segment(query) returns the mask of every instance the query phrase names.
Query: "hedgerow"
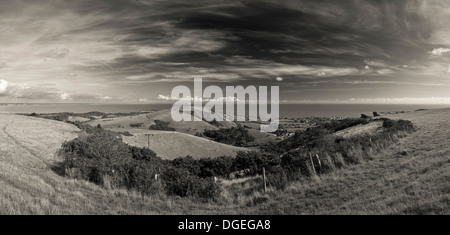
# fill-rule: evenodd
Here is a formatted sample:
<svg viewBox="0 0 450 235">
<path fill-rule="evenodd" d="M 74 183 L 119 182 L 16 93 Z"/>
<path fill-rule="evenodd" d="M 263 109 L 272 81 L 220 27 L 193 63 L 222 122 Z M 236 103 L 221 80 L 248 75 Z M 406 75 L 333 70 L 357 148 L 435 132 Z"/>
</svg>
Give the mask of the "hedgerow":
<svg viewBox="0 0 450 235">
<path fill-rule="evenodd" d="M 348 120 L 333 122 L 308 129 L 278 143 L 266 145 L 263 151 L 254 151 L 238 152 L 236 157 L 224 156 L 213 158 L 195 159 L 189 156 L 177 158 L 173 160 L 164 160 L 160 158 L 150 149 L 127 145 L 121 140 L 121 134 L 79 123 L 74 123 L 84 131 L 77 139 L 64 142 L 59 152 L 63 159 L 63 166 L 68 177 L 86 180 L 108 188 L 125 188 L 138 191 L 145 195 L 150 195 L 162 193 L 184 197 L 193 197 L 215 200 L 220 194 L 220 185 L 216 181 L 217 177 L 226 179 L 235 177 L 259 175 L 265 169 L 268 185 L 280 189 L 285 188 L 288 183 L 302 178 L 327 173 L 339 168 L 371 159 L 377 153 L 393 143 L 400 137 L 415 130 L 413 124 L 409 121 L 401 120 L 379 119 L 383 123 L 381 128 L 373 133 L 346 138 L 331 134 L 345 127 L 367 124 L 366 121 Z"/>
</svg>

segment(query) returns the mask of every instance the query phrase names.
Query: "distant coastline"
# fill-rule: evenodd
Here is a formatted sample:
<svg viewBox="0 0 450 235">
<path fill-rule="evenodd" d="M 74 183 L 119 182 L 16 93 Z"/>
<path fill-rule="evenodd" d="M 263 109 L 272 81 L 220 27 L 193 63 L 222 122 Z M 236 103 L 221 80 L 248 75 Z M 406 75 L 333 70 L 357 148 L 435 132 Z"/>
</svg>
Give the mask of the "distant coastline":
<svg viewBox="0 0 450 235">
<path fill-rule="evenodd" d="M 390 112 L 413 111 L 421 109 L 437 109 L 450 107 L 450 105 L 442 104 L 280 104 L 280 118 L 311 117 L 359 117 L 362 113 L 370 115 L 372 112 L 385 113 Z M 171 108 L 172 104 L 111 104 L 67 103 L 0 103 L 0 113 L 50 113 L 67 112 L 82 113 L 96 111 L 108 113 L 125 112 L 157 111 Z"/>
</svg>

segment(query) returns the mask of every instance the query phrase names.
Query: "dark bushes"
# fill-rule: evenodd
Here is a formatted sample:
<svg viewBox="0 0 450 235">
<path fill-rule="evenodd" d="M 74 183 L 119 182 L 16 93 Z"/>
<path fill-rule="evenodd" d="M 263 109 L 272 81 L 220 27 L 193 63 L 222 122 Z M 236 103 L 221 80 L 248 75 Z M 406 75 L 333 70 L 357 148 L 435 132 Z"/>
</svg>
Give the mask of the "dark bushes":
<svg viewBox="0 0 450 235">
<path fill-rule="evenodd" d="M 298 131 L 291 137 L 277 143 L 269 143 L 260 147 L 261 150 L 272 153 L 278 154 L 282 154 L 288 151 L 299 148 L 308 149 L 317 147 L 319 142 L 326 136 L 333 133 L 358 125 L 364 125 L 377 120 L 370 120 L 359 118 L 347 118 L 340 120 L 334 120 L 319 125 L 315 127 L 309 128 L 303 131 Z M 393 132 L 402 131 L 413 131 L 414 127 L 410 121 L 400 120 L 396 121 L 385 118 L 380 120 L 384 121 L 383 126 L 386 129 L 383 131 Z M 334 140 L 336 142 L 340 142 L 341 138 L 339 137 Z"/>
<path fill-rule="evenodd" d="M 390 132 L 406 131 L 406 132 L 410 131 L 414 131 L 415 129 L 411 121 L 407 120 L 397 120 L 383 119 L 383 127 L 387 129 Z"/>
<path fill-rule="evenodd" d="M 177 158 L 172 161 L 172 164 L 174 167 L 187 169 L 189 172 L 202 178 L 214 177 L 215 176 L 224 178 L 228 178 L 229 174 L 234 170 L 234 159 L 227 156 L 223 156 L 215 158 L 194 159 L 190 156 L 186 156 L 188 157 Z"/>
<path fill-rule="evenodd" d="M 120 187 L 126 184 L 124 181 L 126 172 L 127 171 L 123 168 L 131 163 L 131 155 L 128 147 L 129 146 L 122 142 L 119 136 L 107 131 L 100 131 L 95 134 L 81 137 L 68 142 L 63 143 L 61 151 L 64 157 L 64 165 L 65 169 L 71 169 L 71 177 L 83 179 L 90 181 L 103 186 Z"/>
<path fill-rule="evenodd" d="M 261 174 L 264 167 L 267 171 L 271 171 L 275 168 L 280 165 L 281 161 L 280 162 L 280 157 L 272 154 L 263 153 L 255 152 L 239 152 L 233 162 L 234 169 L 238 171 L 243 171 L 247 175 L 252 175 Z"/>
<path fill-rule="evenodd" d="M 136 160 L 142 160 L 155 162 L 159 161 L 159 159 L 156 154 L 156 153 L 151 150 L 147 148 L 141 148 L 133 146 L 129 146 L 132 158 Z"/>
<path fill-rule="evenodd" d="M 128 145 L 122 142 L 119 134 L 102 129 L 93 128 L 96 130 L 88 128 L 91 134 L 82 134 L 79 138 L 63 143 L 59 153 L 64 158 L 63 165 L 67 176 L 72 178 L 83 179 L 108 188 L 118 188 L 122 187 L 148 195 L 165 192 L 169 195 L 186 196 L 192 196 L 207 199 L 214 199 L 220 192 L 220 188 L 214 181 L 212 176 L 225 175 L 229 170 L 230 160 L 226 157 L 220 158 L 216 161 L 212 159 L 196 160 L 189 158 L 181 158 L 171 162 L 160 159 L 152 150 Z"/>
<path fill-rule="evenodd" d="M 133 136 L 133 134 L 132 134 L 128 131 L 124 131 L 126 132 L 121 132 L 119 133 L 125 136 Z"/>
<path fill-rule="evenodd" d="M 214 141 L 232 145 L 237 146 L 244 146 L 248 145 L 246 144 L 255 140 L 255 138 L 248 133 L 248 130 L 243 127 L 239 125 L 238 127 L 232 127 L 227 129 L 211 130 L 205 130 L 204 135 L 208 137 L 213 139 Z"/>
<path fill-rule="evenodd" d="M 162 174 L 162 178 L 166 185 L 166 191 L 168 195 L 175 195 L 183 197 L 192 196 L 202 198 L 208 198 L 213 199 L 217 197 L 220 193 L 220 187 L 216 184 L 212 178 L 201 178 L 191 173 L 185 168 L 169 168 Z"/>
<path fill-rule="evenodd" d="M 175 129 L 168 126 L 169 124 L 169 122 L 159 121 L 161 120 L 155 120 L 155 124 L 150 126 L 149 129 L 152 130 L 156 130 L 171 131 L 175 131 Z"/>
<path fill-rule="evenodd" d="M 277 165 L 271 167 L 268 178 L 272 185 L 278 188 L 283 188 L 288 182 L 297 180 L 303 177 L 310 177 L 317 174 L 322 174 L 330 172 L 337 168 L 340 168 L 346 165 L 357 164 L 363 161 L 372 159 L 374 155 L 392 144 L 405 133 L 411 132 L 415 130 L 413 125 L 410 121 L 400 120 L 380 119 L 383 123 L 382 127 L 373 133 L 346 138 L 325 134 L 330 132 L 324 131 L 324 129 L 333 131 L 338 130 L 345 126 L 351 126 L 359 124 L 364 124 L 364 122 L 346 120 L 342 123 L 335 125 L 331 123 L 307 130 L 304 132 L 299 132 L 295 135 L 277 144 L 273 144 L 265 147 L 280 156 L 280 168 L 276 169 Z M 250 166 L 255 162 L 249 157 L 243 165 Z M 300 147 L 294 149 L 295 145 Z M 282 151 L 283 148 L 287 150 Z"/>
<path fill-rule="evenodd" d="M 323 124 L 318 126 L 318 128 L 323 128 L 330 131 L 331 132 L 335 132 L 354 126 L 363 124 L 361 125 L 369 124 L 367 123 L 371 122 L 364 117 L 360 118 L 348 118 L 340 120 L 332 120 Z"/>
<path fill-rule="evenodd" d="M 146 195 L 162 193 L 184 197 L 196 197 L 204 199 L 213 200 L 220 194 L 220 188 L 214 177 L 228 178 L 233 175 L 250 176 L 261 174 L 264 167 L 266 173 L 268 185 L 283 190 L 289 182 L 319 174 L 324 174 L 349 164 L 356 164 L 365 160 L 369 160 L 378 152 L 396 141 L 400 134 L 414 131 L 414 126 L 410 121 L 400 120 L 380 119 L 383 123 L 381 128 L 374 133 L 347 138 L 339 137 L 329 134 L 347 127 L 366 123 L 359 120 L 349 120 L 323 125 L 300 132 L 280 143 L 269 145 L 271 152 L 239 152 L 235 158 L 224 156 L 216 158 L 196 159 L 189 157 L 178 158 L 171 161 L 160 159 L 152 150 L 128 145 L 122 142 L 120 134 L 76 122 L 78 127 L 85 131 L 76 139 L 64 143 L 60 150 L 60 155 L 64 158 L 63 165 L 67 176 L 86 180 L 108 188 L 115 188 L 122 187 L 140 192 Z"/>
<path fill-rule="evenodd" d="M 153 165 L 149 162 L 145 161 L 133 161 L 131 165 L 127 169 L 127 176 L 128 182 L 127 189 L 133 189 L 145 195 L 152 195 L 164 192 L 164 182 L 162 182 L 155 177 L 161 172 L 161 168 L 157 166 Z"/>
<path fill-rule="evenodd" d="M 133 123 L 129 125 L 131 126 L 129 127 L 139 128 L 144 126 L 144 123 Z"/>
</svg>

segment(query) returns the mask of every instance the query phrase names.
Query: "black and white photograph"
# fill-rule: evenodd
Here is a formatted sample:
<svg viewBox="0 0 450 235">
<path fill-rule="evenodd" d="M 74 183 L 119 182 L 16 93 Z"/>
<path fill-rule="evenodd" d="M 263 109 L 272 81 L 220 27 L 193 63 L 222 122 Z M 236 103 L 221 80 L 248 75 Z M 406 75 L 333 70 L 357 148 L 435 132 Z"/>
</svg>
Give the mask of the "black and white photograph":
<svg viewBox="0 0 450 235">
<path fill-rule="evenodd" d="M 341 215 L 449 215 L 450 208 L 450 0 L 398 0 L 388 1 L 366 0 L 233 0 L 0 0 L 0 215 L 157 215 L 176 215 L 172 230 L 193 230 L 198 232 L 278 229 L 275 222 L 260 216 Z M 205 220 L 220 215 L 220 222 Z M 232 216 L 245 216 L 238 221 Z"/>
</svg>

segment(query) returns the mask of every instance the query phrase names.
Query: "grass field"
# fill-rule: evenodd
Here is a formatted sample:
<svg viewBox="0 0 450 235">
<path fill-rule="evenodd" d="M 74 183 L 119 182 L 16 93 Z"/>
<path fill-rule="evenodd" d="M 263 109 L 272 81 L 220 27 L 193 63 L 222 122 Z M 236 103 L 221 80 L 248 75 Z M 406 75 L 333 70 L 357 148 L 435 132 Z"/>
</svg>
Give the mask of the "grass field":
<svg viewBox="0 0 450 235">
<path fill-rule="evenodd" d="M 129 144 L 140 147 L 148 147 L 148 137 L 144 134 L 151 134 L 150 141 L 150 148 L 160 157 L 164 159 L 172 159 L 189 155 L 195 158 L 217 157 L 225 155 L 228 156 L 236 156 L 237 151 L 248 151 L 248 149 L 239 147 L 232 146 L 215 142 L 205 138 L 201 138 L 194 135 L 197 132 L 202 132 L 206 129 L 213 130 L 220 129 L 204 121 L 191 121 L 173 122 L 170 113 L 166 110 L 153 112 L 148 114 L 143 114 L 132 116 L 127 116 L 108 118 L 97 119 L 86 123 L 95 126 L 100 125 L 105 129 L 117 132 L 124 132 L 128 131 L 133 136 L 123 136 L 123 141 Z M 169 126 L 175 128 L 176 131 L 165 131 L 149 130 L 150 125 L 155 124 L 155 120 L 170 122 Z M 133 127 L 130 125 L 139 123 L 143 125 L 139 127 Z M 228 126 L 234 126 L 234 123 L 229 123 Z"/>
<path fill-rule="evenodd" d="M 284 190 L 269 188 L 267 193 L 263 194 L 259 177 L 223 181 L 221 185 L 223 189 L 221 198 L 214 202 L 204 202 L 193 199 L 158 195 L 142 198 L 139 194 L 120 189 L 108 190 L 84 181 L 68 179 L 59 174 L 58 164 L 59 160 L 54 154 L 64 140 L 75 138 L 78 130 L 71 125 L 60 122 L 30 117 L 0 114 L 0 123 L 0 214 L 450 214 L 450 147 L 447 140 L 450 135 L 450 109 L 443 109 L 385 115 L 389 118 L 411 120 L 418 131 L 399 139 L 397 144 L 374 156 L 373 159 L 356 165 L 350 165 L 331 173 L 293 183 Z"/>
<path fill-rule="evenodd" d="M 224 144 L 187 134 L 173 131 L 161 131 L 149 130 L 136 129 L 128 131 L 134 136 L 123 136 L 123 141 L 131 145 L 139 147 L 148 147 L 148 137 L 144 134 L 151 134 L 150 139 L 150 148 L 160 157 L 164 159 L 173 159 L 179 157 L 185 157 L 189 155 L 197 159 L 200 158 L 226 156 L 236 156 L 237 151 L 248 151 L 248 149 Z"/>
</svg>

